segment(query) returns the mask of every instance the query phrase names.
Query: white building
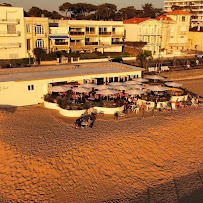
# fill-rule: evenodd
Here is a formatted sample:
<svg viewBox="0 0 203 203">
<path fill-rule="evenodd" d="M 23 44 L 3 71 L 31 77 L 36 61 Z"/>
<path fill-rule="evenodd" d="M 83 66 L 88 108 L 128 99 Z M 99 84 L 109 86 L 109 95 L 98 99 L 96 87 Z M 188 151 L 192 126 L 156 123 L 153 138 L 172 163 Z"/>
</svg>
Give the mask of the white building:
<svg viewBox="0 0 203 203">
<path fill-rule="evenodd" d="M 172 11 L 172 5 L 177 6 L 181 8 L 179 9 L 186 10 L 193 13 L 194 15 L 193 14 L 191 21 L 192 19 L 192 27 L 197 27 L 195 26 L 203 27 L 203 1 L 201 0 L 191 0 L 193 1 L 187 0 L 165 0 L 164 3 L 164 9 L 167 13 L 168 12 Z"/>
<path fill-rule="evenodd" d="M 49 37 L 51 41 L 50 44 L 50 50 L 62 50 L 74 52 L 86 52 L 86 51 L 90 52 L 94 51 L 107 52 L 122 52 L 124 32 L 124 27 L 122 21 L 104 21 L 82 20 L 49 20 L 50 29 L 50 33 Z"/>
<path fill-rule="evenodd" d="M 146 45 L 145 45 L 143 49 L 146 50 L 151 51 L 152 55 L 154 56 L 158 56 L 161 46 L 162 26 L 162 22 L 159 21 L 155 19 L 147 18 L 134 18 L 126 20 L 123 21 L 125 29 L 125 41 L 130 42 L 145 42 L 148 44 Z"/>
<path fill-rule="evenodd" d="M 25 38 L 24 25 L 24 13 L 23 8 L 11 7 L 0 6 L 0 59 L 13 59 L 26 58 Z"/>
<path fill-rule="evenodd" d="M 53 83 L 62 82 L 66 83 L 77 82 L 81 84 L 93 82 L 97 84 L 102 84 L 105 82 L 111 82 L 126 81 L 130 78 L 137 78 L 142 76 L 142 72 L 144 69 L 136 67 L 123 64 L 113 63 L 98 63 L 100 64 L 83 65 L 79 68 L 75 68 L 67 65 L 67 69 L 59 70 L 51 70 L 47 70 L 45 66 L 43 71 L 39 71 L 38 68 L 33 68 L 29 71 L 19 72 L 14 72 L 10 74 L 7 73 L 3 74 L 3 70 L 0 76 L 0 106 L 21 106 L 32 105 L 44 102 L 44 97 L 48 92 L 48 87 L 52 85 Z M 41 69 L 44 67 L 40 67 Z"/>
</svg>

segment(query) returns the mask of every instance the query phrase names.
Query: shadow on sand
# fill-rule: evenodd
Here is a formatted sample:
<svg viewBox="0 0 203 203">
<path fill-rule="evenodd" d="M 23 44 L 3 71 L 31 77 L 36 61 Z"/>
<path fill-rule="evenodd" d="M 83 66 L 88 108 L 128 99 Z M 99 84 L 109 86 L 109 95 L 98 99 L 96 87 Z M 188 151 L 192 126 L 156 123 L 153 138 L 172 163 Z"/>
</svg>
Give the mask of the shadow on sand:
<svg viewBox="0 0 203 203">
<path fill-rule="evenodd" d="M 203 170 L 201 170 L 182 177 L 174 177 L 172 181 L 152 187 L 149 187 L 145 190 L 141 192 L 136 194 L 135 197 L 126 197 L 119 199 L 115 199 L 104 201 L 105 202 L 113 203 L 122 202 L 140 203 L 140 202 L 144 203 L 157 202 L 165 202 L 192 203 L 202 203 L 203 201 L 203 184 L 202 180 L 203 176 Z"/>
</svg>

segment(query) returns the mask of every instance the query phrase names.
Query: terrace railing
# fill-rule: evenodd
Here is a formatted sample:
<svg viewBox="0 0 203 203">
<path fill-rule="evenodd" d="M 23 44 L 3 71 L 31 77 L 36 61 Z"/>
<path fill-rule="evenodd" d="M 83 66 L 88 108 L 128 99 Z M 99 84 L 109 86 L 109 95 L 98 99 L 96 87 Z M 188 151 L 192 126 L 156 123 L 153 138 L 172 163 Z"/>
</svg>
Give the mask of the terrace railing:
<svg viewBox="0 0 203 203">
<path fill-rule="evenodd" d="M 89 45 L 98 45 L 98 42 L 87 42 L 84 44 Z"/>
<path fill-rule="evenodd" d="M 118 44 L 123 44 L 123 42 L 112 42 L 113 45 L 118 45 L 116 44 L 120 45 Z"/>
<path fill-rule="evenodd" d="M 0 48 L 17 48 L 21 47 L 21 43 L 0 43 Z"/>
<path fill-rule="evenodd" d="M 84 35 L 84 32 L 78 31 L 70 31 L 69 34 L 72 35 L 80 35 L 78 36 L 83 35 Z"/>
<path fill-rule="evenodd" d="M 111 32 L 99 32 L 99 35 L 111 35 Z"/>
<path fill-rule="evenodd" d="M 0 36 L 7 36 L 12 35 L 13 36 L 14 35 L 21 36 L 21 32 L 19 31 L 0 31 Z"/>
<path fill-rule="evenodd" d="M 7 24 L 13 23 L 16 24 L 20 24 L 20 19 L 0 19 L 0 23 Z"/>
</svg>

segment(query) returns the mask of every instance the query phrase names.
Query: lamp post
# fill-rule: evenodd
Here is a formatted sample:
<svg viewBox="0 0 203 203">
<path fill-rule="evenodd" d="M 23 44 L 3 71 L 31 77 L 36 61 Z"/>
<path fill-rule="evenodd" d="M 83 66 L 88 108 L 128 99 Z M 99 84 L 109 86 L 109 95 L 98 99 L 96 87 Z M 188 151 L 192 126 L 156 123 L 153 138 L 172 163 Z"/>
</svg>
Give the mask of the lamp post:
<svg viewBox="0 0 203 203">
<path fill-rule="evenodd" d="M 197 62 L 197 51 L 198 45 L 195 45 L 195 67 L 197 65 L 196 60 Z"/>
</svg>

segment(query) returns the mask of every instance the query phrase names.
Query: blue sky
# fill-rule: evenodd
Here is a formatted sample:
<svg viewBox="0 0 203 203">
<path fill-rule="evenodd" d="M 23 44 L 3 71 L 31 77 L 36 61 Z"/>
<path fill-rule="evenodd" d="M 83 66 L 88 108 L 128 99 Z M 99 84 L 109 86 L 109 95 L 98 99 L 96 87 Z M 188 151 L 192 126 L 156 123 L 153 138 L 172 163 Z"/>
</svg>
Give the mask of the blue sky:
<svg viewBox="0 0 203 203">
<path fill-rule="evenodd" d="M 163 6 L 163 4 L 164 0 L 121 0 L 78 0 L 0 0 L 0 3 L 9 3 L 13 5 L 13 6 L 22 7 L 24 7 L 26 11 L 27 10 L 33 6 L 39 7 L 43 9 L 46 9 L 51 11 L 54 10 L 58 11 L 58 7 L 64 3 L 66 2 L 75 3 L 91 3 L 96 5 L 104 3 L 112 3 L 116 5 L 118 9 L 121 8 L 129 6 L 133 6 L 138 9 L 140 9 L 143 4 L 147 3 L 151 3 L 155 6 L 153 7 L 162 8 Z"/>
</svg>

